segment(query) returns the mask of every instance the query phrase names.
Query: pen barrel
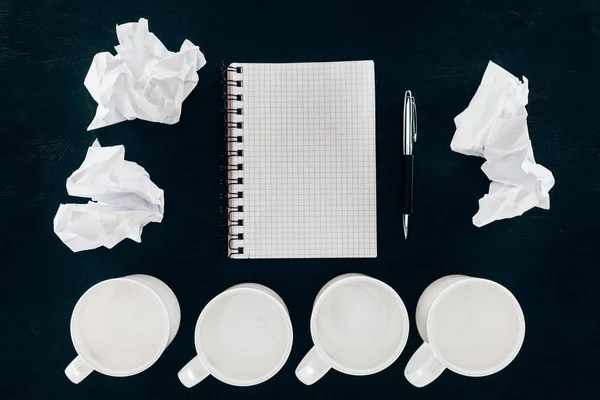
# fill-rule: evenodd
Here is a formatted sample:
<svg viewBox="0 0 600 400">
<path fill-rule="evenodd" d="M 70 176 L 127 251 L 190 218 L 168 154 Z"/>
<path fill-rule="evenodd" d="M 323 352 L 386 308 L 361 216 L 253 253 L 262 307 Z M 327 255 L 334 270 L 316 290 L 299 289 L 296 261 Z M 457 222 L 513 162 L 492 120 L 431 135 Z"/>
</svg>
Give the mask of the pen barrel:
<svg viewBox="0 0 600 400">
<path fill-rule="evenodd" d="M 414 155 L 403 155 L 402 158 L 403 178 L 402 189 L 402 214 L 412 214 L 413 210 L 414 172 Z"/>
</svg>

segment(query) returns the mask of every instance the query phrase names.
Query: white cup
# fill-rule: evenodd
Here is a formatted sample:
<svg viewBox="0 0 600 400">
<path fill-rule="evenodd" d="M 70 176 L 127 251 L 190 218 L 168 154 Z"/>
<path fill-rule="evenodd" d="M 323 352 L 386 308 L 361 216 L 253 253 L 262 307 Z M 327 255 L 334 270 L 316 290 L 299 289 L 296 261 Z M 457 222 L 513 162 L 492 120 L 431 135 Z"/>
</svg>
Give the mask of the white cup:
<svg viewBox="0 0 600 400">
<path fill-rule="evenodd" d="M 197 355 L 177 374 L 182 384 L 189 388 L 197 384 L 210 375 L 225 383 L 236 386 L 249 386 L 259 384 L 273 377 L 283 366 L 287 360 L 291 350 L 293 339 L 292 326 L 288 311 L 282 299 L 272 290 L 262 285 L 247 283 L 231 287 L 211 300 L 201 312 L 195 330 L 195 344 Z"/>
<path fill-rule="evenodd" d="M 176 296 L 166 284 L 156 278 L 146 275 L 133 275 L 99 282 L 84 293 L 75 306 L 71 320 L 71 337 L 78 355 L 65 370 L 67 377 L 74 383 L 79 383 L 94 370 L 106 375 L 116 377 L 130 376 L 142 372 L 154 364 L 176 335 L 180 322 L 180 309 Z"/>
<path fill-rule="evenodd" d="M 296 368 L 296 375 L 300 381 L 307 385 L 311 385 L 321 378 L 332 368 L 346 374 L 359 376 L 373 374 L 381 371 L 393 363 L 401 353 L 407 341 L 409 330 L 409 321 L 406 307 L 397 293 L 388 285 L 378 280 L 362 274 L 345 274 L 331 280 L 319 292 L 314 303 L 310 324 L 310 328 L 314 346 Z"/>
<path fill-rule="evenodd" d="M 525 332 L 525 323 L 523 313 L 517 300 L 511 292 L 499 284 L 489 280 L 459 275 L 450 275 L 437 280 L 427 287 L 419 299 L 416 311 L 416 321 L 418 330 L 424 342 L 408 362 L 405 371 L 405 376 L 410 383 L 417 387 L 422 387 L 434 381 L 446 368 L 464 376 L 479 377 L 493 374 L 504 368 L 516 357 L 523 343 Z"/>
</svg>

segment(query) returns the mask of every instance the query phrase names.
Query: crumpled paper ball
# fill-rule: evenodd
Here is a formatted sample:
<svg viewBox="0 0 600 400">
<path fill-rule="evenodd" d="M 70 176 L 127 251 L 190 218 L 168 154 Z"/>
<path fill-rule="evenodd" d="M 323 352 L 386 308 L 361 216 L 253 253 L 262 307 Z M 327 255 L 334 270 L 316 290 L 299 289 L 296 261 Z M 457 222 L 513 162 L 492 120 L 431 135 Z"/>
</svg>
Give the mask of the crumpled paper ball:
<svg viewBox="0 0 600 400">
<path fill-rule="evenodd" d="M 153 33 L 149 32 L 147 19 L 142 18 L 136 23 L 126 23 L 116 27 L 119 45 L 115 47 L 117 55 L 106 52 L 96 54 L 84 82 L 86 87 L 98 105 L 95 117 L 87 129 L 91 130 L 111 125 L 127 120 L 140 119 L 168 124 L 174 124 L 179 121 L 183 102 L 199 82 L 197 71 L 207 63 L 201 50 L 189 40 L 185 40 L 178 53 L 169 51 Z"/>
<path fill-rule="evenodd" d="M 473 224 L 480 227 L 496 220 L 519 216 L 533 207 L 549 209 L 550 205 L 549 192 L 555 182 L 553 175 L 548 169 L 536 163 L 528 131 L 526 106 L 528 102 L 528 80 L 523 76 L 523 82 L 496 64 L 490 61 L 477 91 L 467 108 L 455 118 L 456 131 L 451 143 L 451 150 L 462 154 L 482 157 L 488 160 L 480 167 L 491 181 L 488 194 L 479 200 L 479 210 L 473 218 Z"/>
</svg>

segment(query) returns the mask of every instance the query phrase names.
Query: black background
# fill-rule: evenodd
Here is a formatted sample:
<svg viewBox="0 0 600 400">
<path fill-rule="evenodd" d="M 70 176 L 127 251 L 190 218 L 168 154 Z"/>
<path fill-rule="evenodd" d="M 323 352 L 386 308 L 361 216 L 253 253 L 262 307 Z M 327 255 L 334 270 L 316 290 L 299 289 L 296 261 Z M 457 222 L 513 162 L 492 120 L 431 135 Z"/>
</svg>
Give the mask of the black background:
<svg viewBox="0 0 600 400">
<path fill-rule="evenodd" d="M 599 107 L 600 2 L 592 0 L 550 1 L 446 1 L 354 0 L 340 1 L 108 0 L 95 2 L 72 0 L 0 0 L 0 397 L 8 399 L 215 399 L 219 398 L 356 399 L 435 399 L 445 397 L 464 399 L 596 399 L 600 397 L 598 261 L 600 168 Z M 218 172 L 223 146 L 222 99 L 217 70 L 222 61 L 277 62 L 349 60 L 374 59 L 377 85 L 378 259 L 343 260 L 272 260 L 232 261 L 221 255 Z M 421 291 L 435 279 L 454 272 L 492 279 L 508 287 L 520 301 L 528 324 L 525 343 L 517 359 L 502 372 L 486 378 L 466 378 L 447 371 L 435 383 L 416 390 L 402 377 L 405 364 L 421 342 L 414 324 L 414 309 Z M 489 183 L 480 168 L 483 160 L 452 153 L 448 147 L 454 131 L 453 118 L 469 104 L 490 58 L 511 72 L 530 78 L 529 129 L 537 161 L 553 172 L 557 182 L 551 193 L 551 211 L 533 210 L 518 218 L 497 222 L 479 229 L 470 222 Z M 70 383 L 62 371 L 75 355 L 69 335 L 69 316 L 80 294 L 100 280 L 135 273 L 147 273 L 164 280 L 178 295 L 183 317 L 178 336 L 156 364 L 144 373 L 130 378 L 111 378 L 95 373 L 78 386 Z M 397 362 L 383 372 L 369 377 L 351 377 L 333 371 L 312 387 L 304 387 L 294 376 L 294 368 L 311 346 L 308 323 L 313 299 L 321 286 L 331 278 L 345 272 L 363 272 L 385 281 L 398 291 L 410 311 L 412 325 L 408 344 Z M 136 21 L 141 17 L 149 18 L 150 29 L 173 51 L 187 38 L 201 47 L 209 64 L 199 71 L 200 83 L 185 102 L 181 121 L 173 126 L 133 121 L 86 133 L 97 106 L 82 84 L 94 54 L 116 46 L 115 24 Z M 179 383 L 176 373 L 194 354 L 193 331 L 198 313 L 211 298 L 233 284 L 250 281 L 259 282 L 276 290 L 288 304 L 295 332 L 294 348 L 285 367 L 269 382 L 250 388 L 231 387 L 211 378 L 188 391 Z M 54 235 L 51 222 L 60 203 L 82 201 L 68 197 L 64 181 L 82 162 L 87 148 L 97 136 L 103 145 L 125 144 L 127 158 L 145 167 L 156 184 L 165 190 L 165 221 L 145 227 L 142 244 L 126 240 L 111 250 L 101 249 L 74 254 Z M 417 191 L 409 241 L 401 240 L 400 191 L 401 107 L 405 88 L 413 90 L 418 100 L 420 137 L 416 147 Z"/>
</svg>

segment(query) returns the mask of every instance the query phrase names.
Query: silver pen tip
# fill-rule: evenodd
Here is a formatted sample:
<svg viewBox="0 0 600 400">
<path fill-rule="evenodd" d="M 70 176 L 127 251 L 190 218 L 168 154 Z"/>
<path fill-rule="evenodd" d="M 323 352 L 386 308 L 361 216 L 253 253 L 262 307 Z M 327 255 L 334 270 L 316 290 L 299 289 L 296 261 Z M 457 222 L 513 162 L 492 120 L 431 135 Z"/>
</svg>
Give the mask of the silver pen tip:
<svg viewBox="0 0 600 400">
<path fill-rule="evenodd" d="M 407 239 L 408 233 L 408 215 L 403 215 L 403 224 L 404 238 Z"/>
</svg>

